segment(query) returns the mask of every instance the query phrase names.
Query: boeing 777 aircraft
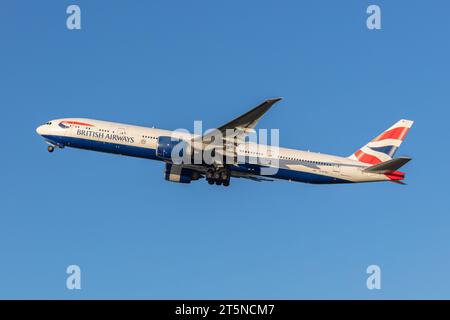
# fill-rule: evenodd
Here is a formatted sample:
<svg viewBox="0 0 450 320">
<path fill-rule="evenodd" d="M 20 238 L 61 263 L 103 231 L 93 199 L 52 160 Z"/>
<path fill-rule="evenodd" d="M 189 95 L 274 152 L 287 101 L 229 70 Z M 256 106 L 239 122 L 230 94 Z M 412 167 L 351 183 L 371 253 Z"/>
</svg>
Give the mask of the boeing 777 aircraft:
<svg viewBox="0 0 450 320">
<path fill-rule="evenodd" d="M 296 150 L 254 143 L 246 141 L 246 137 L 251 134 L 262 116 L 281 98 L 267 100 L 239 117 L 218 128 L 214 132 L 201 135 L 89 119 L 71 118 L 52 120 L 38 127 L 36 132 L 44 138 L 48 145 L 48 151 L 53 152 L 55 148 L 71 147 L 162 161 L 165 162 L 165 179 L 172 182 L 187 183 L 204 178 L 211 184 L 229 186 L 231 177 L 249 179 L 257 181 L 271 181 L 278 179 L 317 184 L 326 184 L 389 181 L 402 184 L 405 174 L 397 170 L 412 159 L 405 157 L 392 158 L 413 124 L 409 119 L 399 121 L 351 155 L 346 157 Z M 180 155 L 189 154 L 190 160 L 196 155 L 203 155 L 207 151 L 215 158 L 211 161 L 175 161 L 174 154 Z M 181 152 L 175 150 L 181 143 L 184 147 Z M 220 133 L 218 140 L 216 133 Z M 271 173 L 266 175 L 265 170 Z"/>
</svg>

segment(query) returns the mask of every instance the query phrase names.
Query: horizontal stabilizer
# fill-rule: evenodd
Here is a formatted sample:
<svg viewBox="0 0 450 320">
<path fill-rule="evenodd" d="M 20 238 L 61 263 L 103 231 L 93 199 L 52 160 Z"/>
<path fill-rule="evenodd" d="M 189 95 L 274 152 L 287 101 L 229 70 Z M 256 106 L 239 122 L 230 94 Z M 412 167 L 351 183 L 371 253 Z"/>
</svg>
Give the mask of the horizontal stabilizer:
<svg viewBox="0 0 450 320">
<path fill-rule="evenodd" d="M 402 185 L 408 185 L 402 181 L 396 180 L 391 180 L 391 182 Z"/>
<path fill-rule="evenodd" d="M 408 157 L 400 157 L 394 159 L 383 162 L 369 167 L 363 170 L 364 172 L 375 173 L 379 173 L 381 174 L 395 171 L 407 163 L 412 159 Z"/>
</svg>

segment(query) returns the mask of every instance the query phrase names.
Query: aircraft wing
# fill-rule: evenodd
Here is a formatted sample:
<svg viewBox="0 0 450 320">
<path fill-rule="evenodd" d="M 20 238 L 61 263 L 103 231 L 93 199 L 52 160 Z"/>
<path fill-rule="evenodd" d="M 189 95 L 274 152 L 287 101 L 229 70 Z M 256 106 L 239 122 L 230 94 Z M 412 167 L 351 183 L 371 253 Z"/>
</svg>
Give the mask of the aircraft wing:
<svg viewBox="0 0 450 320">
<path fill-rule="evenodd" d="M 260 104 L 244 114 L 225 124 L 216 129 L 222 133 L 222 135 L 225 139 L 228 130 L 233 130 L 233 137 L 239 139 L 243 139 L 248 132 L 253 130 L 256 126 L 258 122 L 267 111 L 276 103 L 283 98 L 274 98 L 266 100 Z M 207 132 L 202 138 L 204 143 L 208 144 L 212 139 L 212 134 Z"/>
<path fill-rule="evenodd" d="M 255 181 L 260 182 L 267 181 L 272 182 L 275 180 L 261 176 L 255 175 L 249 173 L 232 171 L 231 174 L 232 177 L 249 179 Z"/>
<path fill-rule="evenodd" d="M 262 178 L 258 176 L 252 176 L 248 175 L 250 176 L 242 176 L 238 178 L 243 178 L 251 180 L 258 182 L 262 182 L 266 181 L 269 182 L 273 182 L 274 180 L 272 179 Z"/>
</svg>

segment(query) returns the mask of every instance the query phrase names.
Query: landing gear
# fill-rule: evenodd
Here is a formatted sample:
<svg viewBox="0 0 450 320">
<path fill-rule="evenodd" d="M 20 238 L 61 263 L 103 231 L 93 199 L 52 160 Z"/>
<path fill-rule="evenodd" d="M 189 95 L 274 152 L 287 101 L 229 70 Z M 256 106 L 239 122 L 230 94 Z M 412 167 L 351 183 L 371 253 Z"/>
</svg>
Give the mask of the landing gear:
<svg viewBox="0 0 450 320">
<path fill-rule="evenodd" d="M 230 182 L 230 178 L 231 176 L 229 170 L 226 168 L 209 168 L 205 175 L 205 177 L 209 184 L 212 185 L 214 184 L 219 185 L 229 186 Z"/>
<path fill-rule="evenodd" d="M 221 172 L 220 174 L 220 178 L 222 181 L 226 181 L 229 180 L 229 172 L 228 172 L 225 170 Z"/>
<path fill-rule="evenodd" d="M 48 152 L 52 153 L 54 150 L 54 146 L 49 145 L 47 149 L 48 151 Z"/>
</svg>

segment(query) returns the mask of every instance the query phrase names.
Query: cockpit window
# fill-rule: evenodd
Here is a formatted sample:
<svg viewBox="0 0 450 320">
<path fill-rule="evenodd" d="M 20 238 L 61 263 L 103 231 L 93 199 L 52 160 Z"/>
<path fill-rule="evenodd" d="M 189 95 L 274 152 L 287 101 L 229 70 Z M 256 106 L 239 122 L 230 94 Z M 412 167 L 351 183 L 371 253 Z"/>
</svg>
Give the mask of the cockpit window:
<svg viewBox="0 0 450 320">
<path fill-rule="evenodd" d="M 53 123 L 51 122 L 47 122 L 46 125 L 51 125 Z"/>
</svg>

